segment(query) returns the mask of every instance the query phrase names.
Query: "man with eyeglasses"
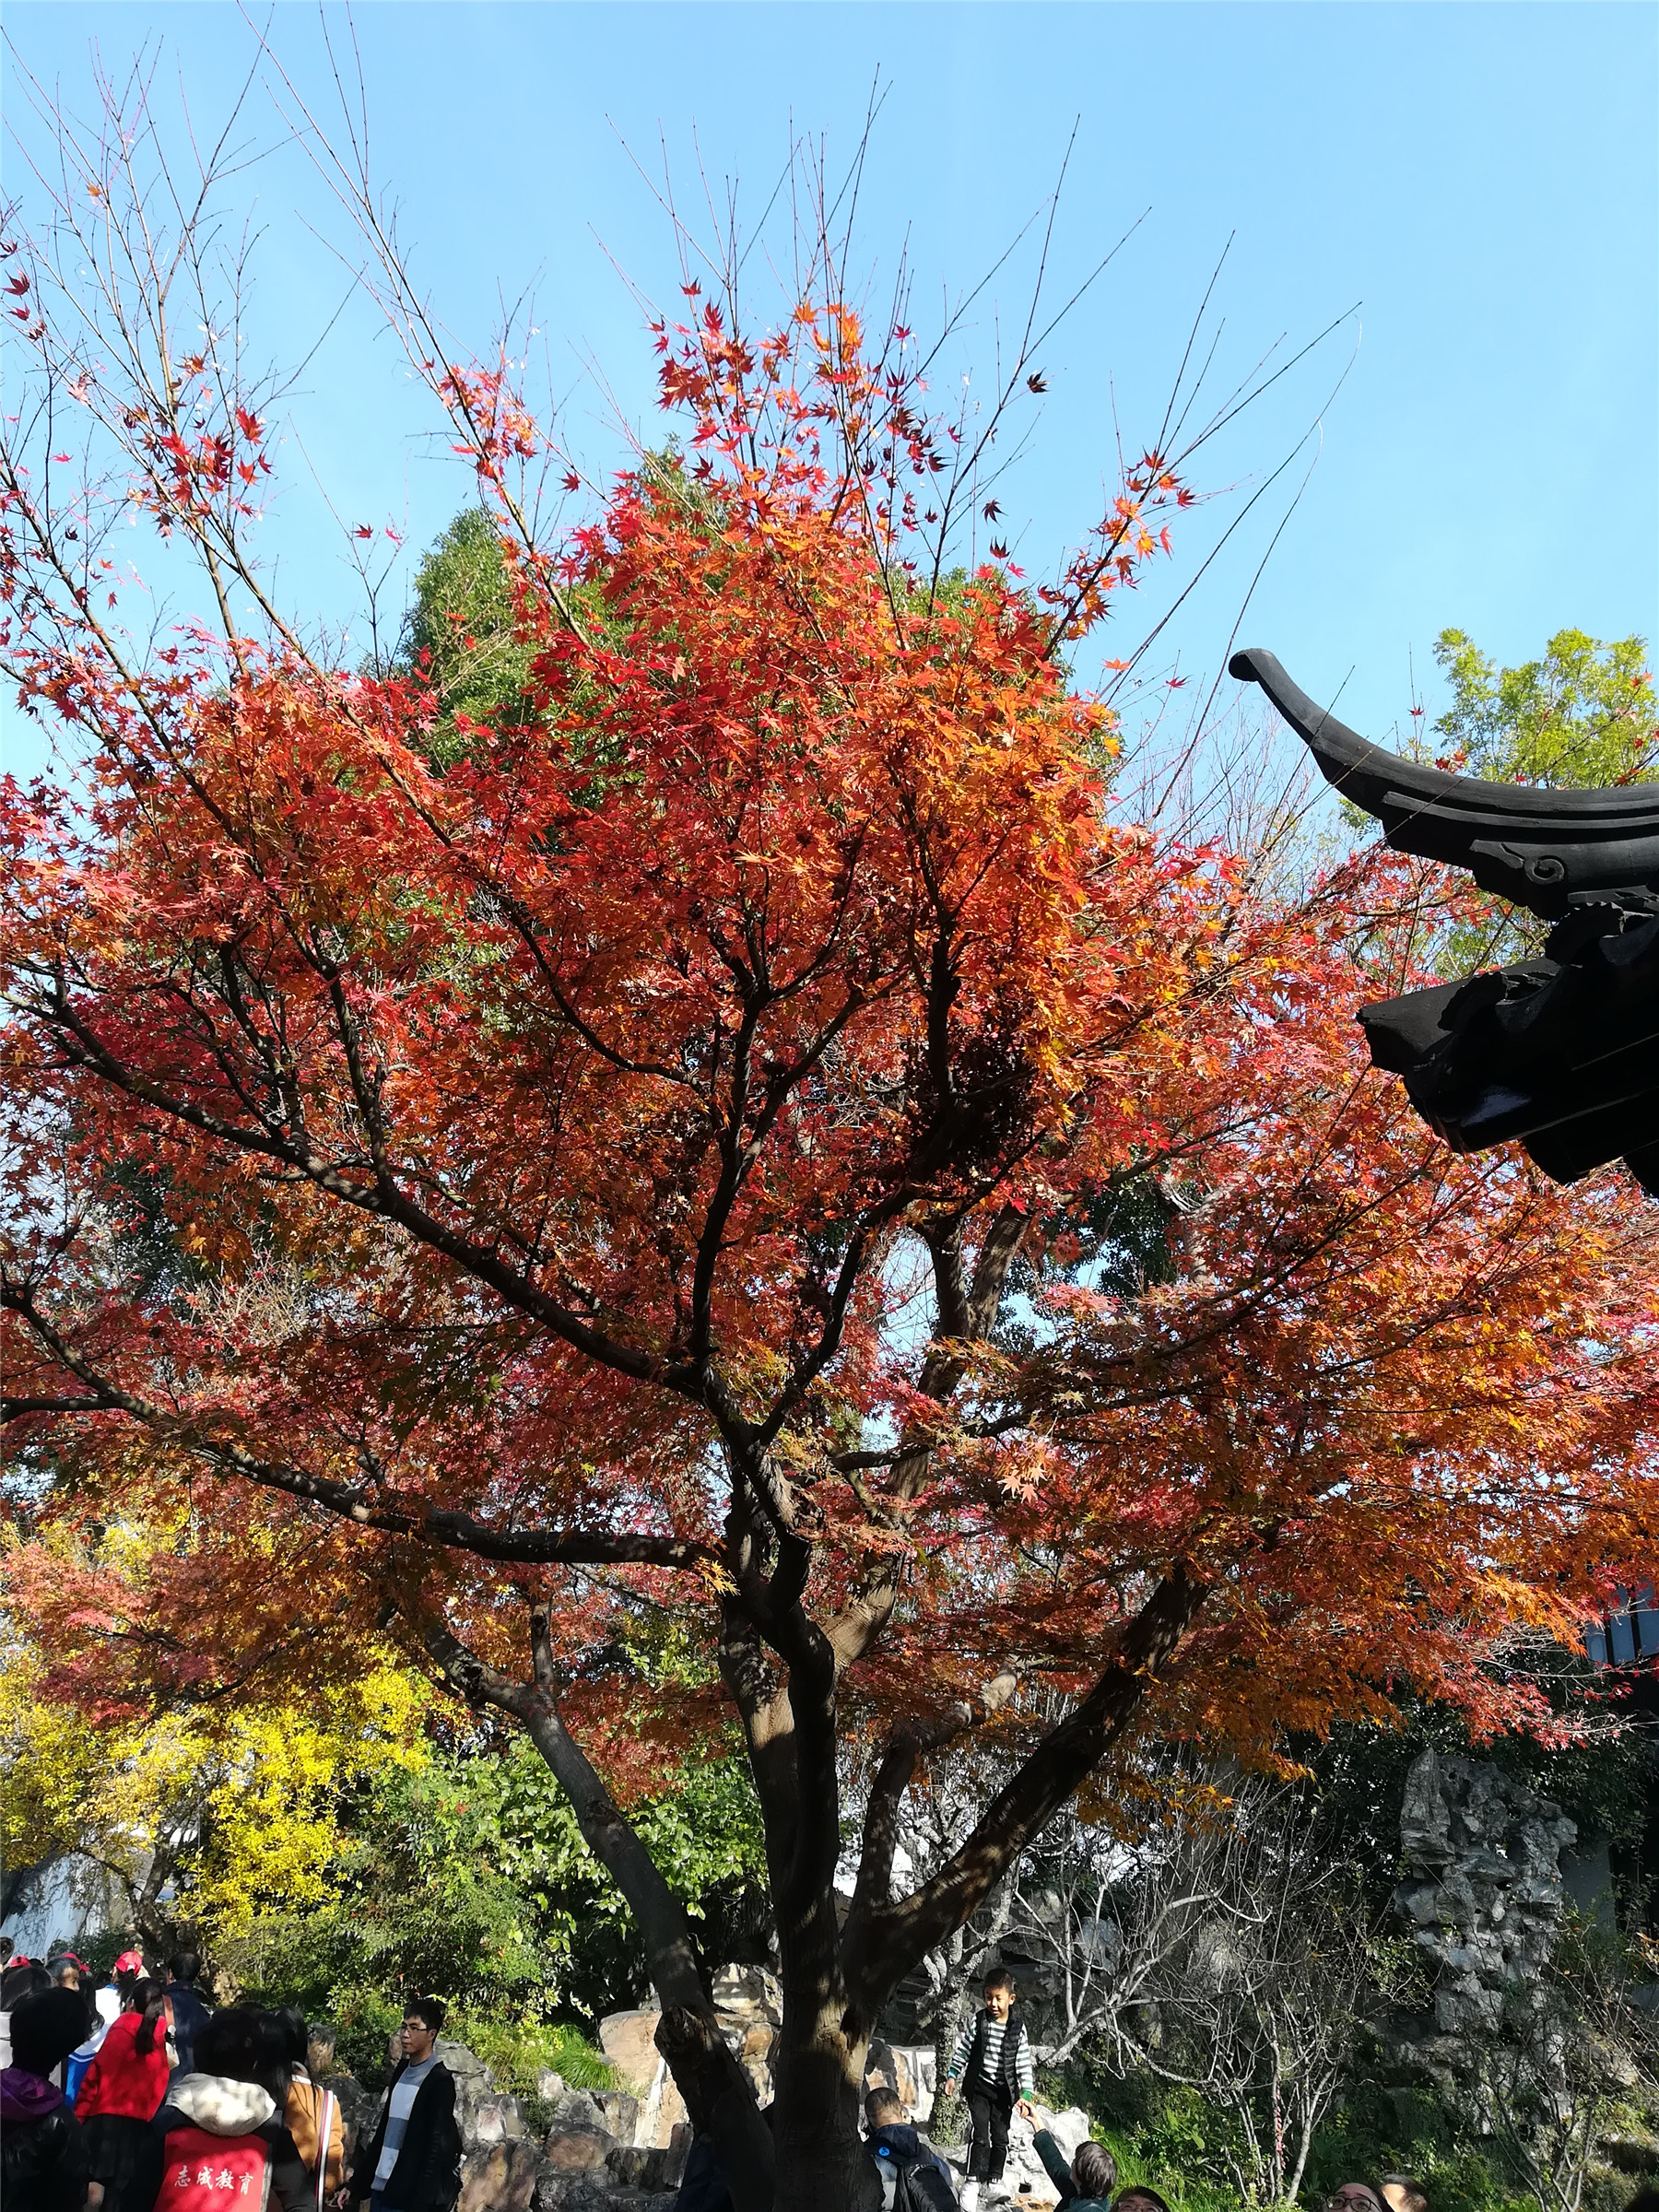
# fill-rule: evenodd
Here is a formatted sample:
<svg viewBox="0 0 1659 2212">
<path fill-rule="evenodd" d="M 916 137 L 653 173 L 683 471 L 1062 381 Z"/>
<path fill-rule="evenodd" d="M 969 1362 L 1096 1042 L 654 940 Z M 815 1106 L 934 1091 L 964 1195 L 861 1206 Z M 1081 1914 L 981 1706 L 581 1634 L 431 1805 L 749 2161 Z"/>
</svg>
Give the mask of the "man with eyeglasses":
<svg viewBox="0 0 1659 2212">
<path fill-rule="evenodd" d="M 399 2040 L 402 2055 L 372 2136 L 359 2151 L 346 2195 L 355 2205 L 367 2196 L 371 2212 L 451 2212 L 460 2190 L 461 2139 L 454 2115 L 455 2090 L 453 2074 L 436 2055 L 436 2041 L 446 2013 L 441 1999 L 413 1999 L 406 2006 Z"/>
</svg>

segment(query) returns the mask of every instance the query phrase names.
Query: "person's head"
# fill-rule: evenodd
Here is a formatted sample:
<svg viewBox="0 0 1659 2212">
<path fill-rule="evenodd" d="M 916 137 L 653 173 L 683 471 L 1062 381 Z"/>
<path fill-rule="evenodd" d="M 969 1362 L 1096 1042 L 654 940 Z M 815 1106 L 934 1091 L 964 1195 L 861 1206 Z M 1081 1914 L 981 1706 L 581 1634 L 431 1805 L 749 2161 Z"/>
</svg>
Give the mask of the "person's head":
<svg viewBox="0 0 1659 2212">
<path fill-rule="evenodd" d="M 907 2116 L 905 2107 L 891 2088 L 880 2087 L 869 2090 L 865 2100 L 865 2114 L 868 2126 L 872 2132 L 889 2126 L 904 2124 Z"/>
<path fill-rule="evenodd" d="M 29 1996 L 45 1992 L 53 1988 L 52 1977 L 42 1966 L 24 1958 L 14 1960 L 0 1977 L 0 2009 L 11 2012 Z"/>
<path fill-rule="evenodd" d="M 1117 2182 L 1117 2164 L 1112 2153 L 1104 2146 L 1095 2141 L 1086 2141 L 1078 2148 L 1072 2160 L 1072 2177 L 1078 2195 L 1104 2200 L 1111 2198 Z"/>
<path fill-rule="evenodd" d="M 1014 1980 L 1006 1968 L 996 1967 L 987 1975 L 982 1985 L 986 2010 L 994 2020 L 1006 2022 L 1012 2007 L 1015 1992 Z"/>
<path fill-rule="evenodd" d="M 410 2064 L 420 2064 L 431 2055 L 446 2015 L 443 2000 L 429 1995 L 411 1999 L 406 2003 L 400 2038 L 404 2056 Z"/>
<path fill-rule="evenodd" d="M 302 2068 L 306 2065 L 310 2039 L 308 2024 L 302 2012 L 297 2006 L 286 2006 L 274 2011 L 271 2018 L 281 2044 L 282 2055 L 290 2067 L 297 2065 Z"/>
<path fill-rule="evenodd" d="M 1112 2212 L 1171 2212 L 1171 2207 L 1159 2193 L 1147 2185 L 1135 2185 L 1124 2190 L 1115 2200 Z"/>
<path fill-rule="evenodd" d="M 187 1949 L 175 1954 L 169 1963 L 170 1977 L 173 1982 L 187 1985 L 194 1983 L 202 1970 L 199 1954 Z"/>
<path fill-rule="evenodd" d="M 1650 2183 L 1641 2188 L 1630 2200 L 1625 2212 L 1659 2212 L 1659 2186 Z"/>
<path fill-rule="evenodd" d="M 1349 2181 L 1338 2184 L 1331 2193 L 1327 2200 L 1327 2212 L 1387 2212 L 1376 2187 L 1364 2182 Z"/>
<path fill-rule="evenodd" d="M 123 2012 L 140 2014 L 140 2024 L 135 2034 L 134 2044 L 135 2051 L 147 2054 L 154 2050 L 171 2016 L 164 1986 L 159 1980 L 145 1977 L 136 1980 L 123 1992 Z"/>
<path fill-rule="evenodd" d="M 114 1962 L 112 1978 L 114 1988 L 124 1995 L 145 1974 L 142 1955 L 137 1950 L 129 1950 L 121 1954 Z"/>
<path fill-rule="evenodd" d="M 66 1955 L 58 1959 L 53 1964 L 51 1971 L 52 1981 L 59 1987 L 78 1991 L 81 1985 L 81 1973 L 78 1961 Z"/>
<path fill-rule="evenodd" d="M 272 2017 L 251 2006 L 237 2006 L 214 2012 L 194 2039 L 193 2053 L 196 2072 L 204 2075 L 261 2086 L 280 2103 L 288 2085 L 288 2073 L 282 2037 Z"/>
<path fill-rule="evenodd" d="M 1399 2173 L 1384 2174 L 1378 2184 L 1378 2191 L 1388 2212 L 1430 2212 L 1429 2197 L 1423 2183 L 1414 2177 Z"/>
<path fill-rule="evenodd" d="M 88 2003 L 79 1992 L 52 1986 L 48 1979 L 45 1986 L 24 1996 L 11 2012 L 9 2025 L 13 2065 L 25 2072 L 48 2077 L 88 2035 Z"/>
</svg>

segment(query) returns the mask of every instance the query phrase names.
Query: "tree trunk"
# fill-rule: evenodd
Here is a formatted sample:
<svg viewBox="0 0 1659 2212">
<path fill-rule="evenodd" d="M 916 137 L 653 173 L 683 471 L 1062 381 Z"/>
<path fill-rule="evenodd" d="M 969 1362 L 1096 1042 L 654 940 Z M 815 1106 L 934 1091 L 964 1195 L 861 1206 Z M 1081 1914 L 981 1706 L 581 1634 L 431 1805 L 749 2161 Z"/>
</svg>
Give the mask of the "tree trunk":
<svg viewBox="0 0 1659 2212">
<path fill-rule="evenodd" d="M 798 1996 L 784 1983 L 783 2020 L 773 2056 L 774 2106 L 778 2212 L 861 2212 L 882 2205 L 881 2184 L 864 2148 L 859 2128 L 868 2031 L 851 2018 L 842 1992 L 829 1990 Z"/>
<path fill-rule="evenodd" d="M 688 1914 L 585 1755 L 566 1728 L 553 1695 L 545 1613 L 532 1610 L 533 1681 L 517 1684 L 483 1663 L 443 1628 L 427 1633 L 427 1650 L 469 1697 L 489 1702 L 519 1720 L 566 1794 L 584 1840 L 610 1876 L 631 1912 L 663 2007 L 656 2040 L 697 2130 L 714 2136 L 735 2212 L 772 2212 L 776 2200 L 772 2137 L 759 2112 L 747 2078 L 724 2043 L 702 1977 Z"/>
<path fill-rule="evenodd" d="M 964 2138 L 963 2105 L 960 2095 L 946 2098 L 944 2086 L 968 2006 L 968 1986 L 959 1967 L 951 1974 L 938 2011 L 935 2040 L 935 2090 L 927 2129 L 934 2139 L 941 2143 L 958 2143 Z"/>
</svg>

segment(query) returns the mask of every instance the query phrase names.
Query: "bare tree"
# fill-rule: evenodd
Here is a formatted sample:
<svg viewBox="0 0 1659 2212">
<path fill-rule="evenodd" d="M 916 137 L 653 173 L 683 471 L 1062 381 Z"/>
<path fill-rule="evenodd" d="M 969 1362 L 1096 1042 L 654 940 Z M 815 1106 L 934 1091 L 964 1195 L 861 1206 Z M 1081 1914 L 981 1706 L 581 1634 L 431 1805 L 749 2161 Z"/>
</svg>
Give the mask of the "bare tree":
<svg viewBox="0 0 1659 2212">
<path fill-rule="evenodd" d="M 1659 2023 L 1634 2002 L 1637 1982 L 1644 1978 L 1637 1947 L 1612 1930 L 1570 1922 L 1529 2011 L 1508 2020 L 1477 2054 L 1477 2096 L 1480 2119 L 1489 2127 L 1516 2179 L 1544 2212 L 1579 2212 L 1600 2146 L 1623 2104 L 1650 2100 L 1659 2085 Z"/>
<path fill-rule="evenodd" d="M 1232 2132 L 1223 2152 L 1240 2193 L 1253 2201 L 1290 2202 L 1300 2188 L 1315 2132 L 1333 2103 L 1350 2059 L 1372 1971 L 1367 1927 L 1352 1872 L 1324 1850 L 1311 1812 L 1295 1791 L 1253 1779 L 1229 1795 L 1207 1775 L 1180 1784 L 1165 1818 L 1133 1850 L 1070 1817 L 1059 1832 L 1060 1851 L 1033 1863 L 1032 1873 L 1052 1885 L 1045 1893 L 1022 1887 L 1014 1920 L 1025 1941 L 1048 1942 L 1058 1964 L 1066 2023 L 1057 2054 L 1096 2034 L 1115 2069 L 1199 2090 L 1229 2113 Z"/>
</svg>

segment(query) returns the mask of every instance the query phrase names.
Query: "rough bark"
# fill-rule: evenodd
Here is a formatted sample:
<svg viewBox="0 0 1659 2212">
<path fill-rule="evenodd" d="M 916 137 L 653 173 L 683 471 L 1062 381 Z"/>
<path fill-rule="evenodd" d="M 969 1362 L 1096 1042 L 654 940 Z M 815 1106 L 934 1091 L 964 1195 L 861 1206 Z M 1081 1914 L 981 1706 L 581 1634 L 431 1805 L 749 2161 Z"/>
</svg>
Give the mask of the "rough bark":
<svg viewBox="0 0 1659 2212">
<path fill-rule="evenodd" d="M 519 1719 L 567 1795 L 585 1841 L 610 1875 L 632 1913 L 665 2012 L 657 2041 L 695 2126 L 715 2136 L 735 2212 L 771 2212 L 776 2199 L 772 2142 L 743 2071 L 724 2042 L 701 1972 L 688 1915 L 594 1767 L 566 1728 L 556 1704 L 545 1614 L 532 1614 L 533 1679 L 517 1684 L 480 1661 L 445 1630 L 428 1633 L 427 1650 L 472 1700 L 491 1703 Z"/>
</svg>

